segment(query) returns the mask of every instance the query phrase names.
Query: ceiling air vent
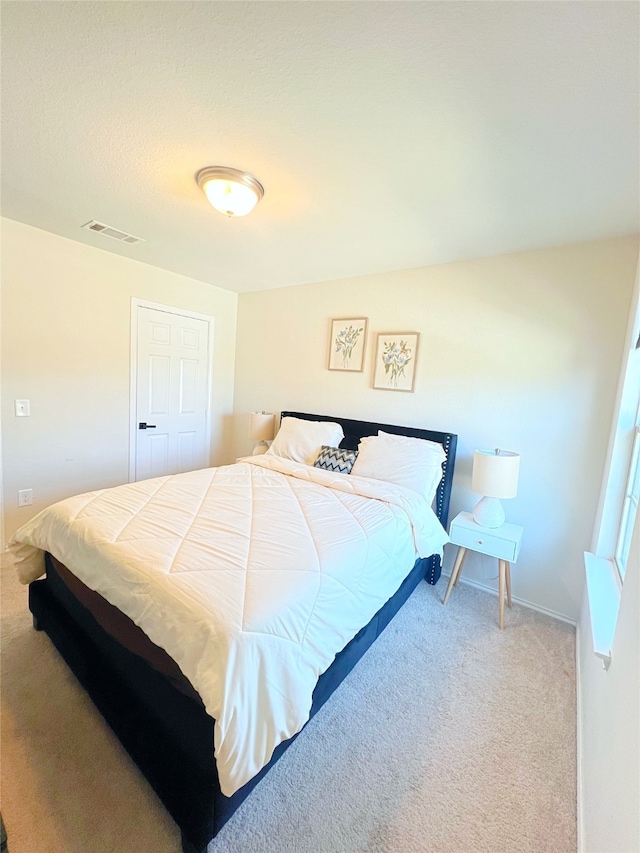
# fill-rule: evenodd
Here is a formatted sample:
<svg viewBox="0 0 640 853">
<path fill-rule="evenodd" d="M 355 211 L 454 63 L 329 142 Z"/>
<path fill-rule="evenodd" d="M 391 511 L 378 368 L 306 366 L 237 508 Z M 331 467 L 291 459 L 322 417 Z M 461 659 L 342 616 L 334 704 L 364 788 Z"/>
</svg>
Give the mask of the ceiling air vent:
<svg viewBox="0 0 640 853">
<path fill-rule="evenodd" d="M 145 241 L 143 239 L 97 221 L 93 220 L 81 226 L 84 228 L 104 235 L 128 244 L 133 244 Z"/>
</svg>

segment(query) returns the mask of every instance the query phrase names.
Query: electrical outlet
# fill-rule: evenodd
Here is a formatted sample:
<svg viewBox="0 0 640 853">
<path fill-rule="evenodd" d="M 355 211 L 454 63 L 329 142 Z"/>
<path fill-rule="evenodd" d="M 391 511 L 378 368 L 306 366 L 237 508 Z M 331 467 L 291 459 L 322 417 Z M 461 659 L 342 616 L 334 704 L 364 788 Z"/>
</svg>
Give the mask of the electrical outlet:
<svg viewBox="0 0 640 853">
<path fill-rule="evenodd" d="M 24 489 L 18 491 L 18 506 L 28 506 L 32 505 L 33 501 L 33 489 Z"/>
</svg>

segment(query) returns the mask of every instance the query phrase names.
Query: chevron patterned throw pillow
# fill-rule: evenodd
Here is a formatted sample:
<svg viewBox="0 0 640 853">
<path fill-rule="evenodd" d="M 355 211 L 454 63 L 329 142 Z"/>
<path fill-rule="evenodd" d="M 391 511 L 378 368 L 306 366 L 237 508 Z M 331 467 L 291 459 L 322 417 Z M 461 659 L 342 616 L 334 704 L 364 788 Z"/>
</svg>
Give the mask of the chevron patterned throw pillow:
<svg viewBox="0 0 640 853">
<path fill-rule="evenodd" d="M 350 473 L 358 454 L 358 450 L 349 450 L 323 445 L 319 454 L 314 463 L 314 467 L 346 474 Z"/>
</svg>

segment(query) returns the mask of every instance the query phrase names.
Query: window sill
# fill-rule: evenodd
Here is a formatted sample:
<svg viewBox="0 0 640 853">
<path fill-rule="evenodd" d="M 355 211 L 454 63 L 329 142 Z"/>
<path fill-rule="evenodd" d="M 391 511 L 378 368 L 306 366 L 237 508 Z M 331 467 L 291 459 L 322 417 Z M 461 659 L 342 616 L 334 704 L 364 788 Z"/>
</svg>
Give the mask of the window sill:
<svg viewBox="0 0 640 853">
<path fill-rule="evenodd" d="M 589 552 L 585 552 L 584 557 L 588 599 L 594 649 L 595 654 L 602 659 L 604 668 L 608 670 L 611 660 L 611 653 L 620 602 L 620 587 L 617 570 L 613 561 L 596 556 Z"/>
</svg>

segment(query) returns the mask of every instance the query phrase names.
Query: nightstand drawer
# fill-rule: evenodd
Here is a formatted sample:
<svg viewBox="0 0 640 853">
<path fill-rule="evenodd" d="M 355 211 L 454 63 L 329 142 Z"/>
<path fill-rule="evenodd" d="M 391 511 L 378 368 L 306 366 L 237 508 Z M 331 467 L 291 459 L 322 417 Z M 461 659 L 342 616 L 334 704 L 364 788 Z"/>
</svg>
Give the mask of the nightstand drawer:
<svg viewBox="0 0 640 853">
<path fill-rule="evenodd" d="M 511 562 L 515 561 L 517 542 L 491 535 L 487 535 L 484 529 L 475 531 L 466 527 L 459 526 L 454 523 L 451 527 L 450 534 L 450 539 L 453 544 L 491 556 Z"/>
</svg>

